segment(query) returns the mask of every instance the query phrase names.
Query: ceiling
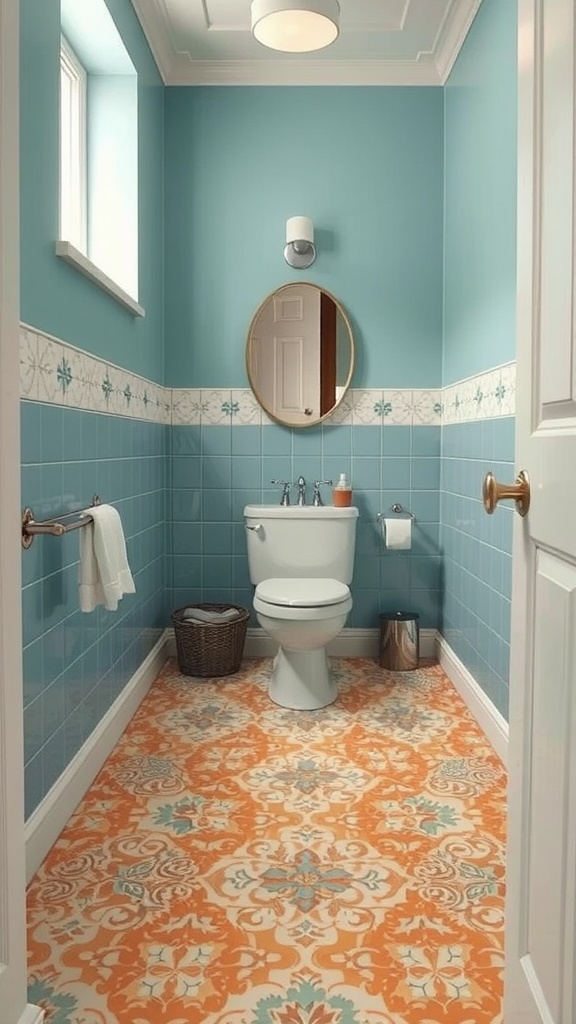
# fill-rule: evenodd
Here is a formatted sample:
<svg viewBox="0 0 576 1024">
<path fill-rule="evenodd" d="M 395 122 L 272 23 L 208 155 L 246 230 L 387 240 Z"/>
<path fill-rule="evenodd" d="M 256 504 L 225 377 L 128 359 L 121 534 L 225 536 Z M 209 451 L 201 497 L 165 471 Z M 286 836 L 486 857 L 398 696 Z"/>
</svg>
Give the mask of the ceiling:
<svg viewBox="0 0 576 1024">
<path fill-rule="evenodd" d="M 481 2 L 477 0 L 341 0 L 340 37 L 329 47 L 316 53 L 297 55 L 277 53 L 258 44 L 250 33 L 250 0 L 131 0 L 165 84 L 174 85 L 438 85 L 444 84 Z"/>
</svg>

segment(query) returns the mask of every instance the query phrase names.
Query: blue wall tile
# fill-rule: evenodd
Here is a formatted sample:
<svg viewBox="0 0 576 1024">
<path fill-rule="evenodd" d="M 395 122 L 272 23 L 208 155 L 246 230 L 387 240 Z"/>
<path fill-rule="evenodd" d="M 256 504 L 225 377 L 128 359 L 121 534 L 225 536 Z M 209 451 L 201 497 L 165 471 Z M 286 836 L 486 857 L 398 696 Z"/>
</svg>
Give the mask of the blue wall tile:
<svg viewBox="0 0 576 1024">
<path fill-rule="evenodd" d="M 386 457 L 410 456 L 412 444 L 412 427 L 408 426 L 395 426 L 385 425 L 382 431 L 382 454 Z"/>
<path fill-rule="evenodd" d="M 493 455 L 497 444 L 499 473 L 502 479 L 510 479 L 514 469 L 514 419 L 508 417 L 491 421 L 490 429 L 482 422 L 447 425 L 442 430 L 442 516 L 441 539 L 445 580 L 442 602 L 444 634 L 457 654 L 504 716 L 507 716 L 510 627 L 511 561 L 513 510 L 499 506 L 491 517 L 485 513 L 481 499 L 481 483 L 487 469 L 495 465 Z"/>
<path fill-rule="evenodd" d="M 352 427 L 344 425 L 329 427 L 322 430 L 322 448 L 324 458 L 335 457 L 339 458 L 350 457 L 352 453 Z M 363 454 L 355 449 L 354 455 L 358 455 Z M 374 453 L 366 452 L 367 456 Z M 379 427 L 374 429 L 379 433 Z"/>
<path fill-rule="evenodd" d="M 140 619 L 139 633 L 142 660 L 158 638 L 165 622 L 166 574 L 164 511 L 166 433 L 168 428 L 161 425 L 23 401 L 21 405 L 22 434 L 29 439 L 23 448 L 22 485 L 23 499 L 31 504 L 38 519 L 56 517 L 68 509 L 86 508 L 97 490 L 103 501 L 116 505 L 121 516 L 137 593 L 125 597 L 114 614 L 99 608 L 89 615 L 79 611 L 78 584 L 79 533 L 75 531 L 62 537 L 36 537 L 31 548 L 22 552 L 23 584 L 22 594 L 24 690 L 26 708 L 42 708 L 41 715 L 29 710 L 28 721 L 34 713 L 34 728 L 27 729 L 28 754 L 25 767 L 27 813 L 37 805 L 109 705 L 109 677 L 112 672 L 120 689 L 130 679 L 122 665 L 124 659 L 126 624 L 135 611 Z M 119 451 L 138 450 L 138 459 L 118 459 Z M 38 459 L 37 430 L 41 429 L 40 458 L 48 460 L 39 465 L 25 459 Z M 122 484 L 129 478 L 128 499 Z M 83 442 L 71 443 L 72 434 Z M 87 452 L 80 464 L 77 455 Z"/>
<path fill-rule="evenodd" d="M 439 563 L 439 427 L 420 427 L 413 433 L 412 427 L 326 427 L 313 432 L 290 430 L 273 425 L 259 427 L 231 426 L 231 479 L 226 471 L 221 487 L 206 486 L 215 479 L 214 465 L 226 457 L 213 454 L 222 450 L 222 438 L 229 428 L 202 427 L 198 457 L 202 464 L 198 522 L 189 524 L 191 491 L 174 490 L 172 590 L 172 606 L 191 600 L 233 600 L 253 604 L 247 562 L 243 509 L 247 503 L 280 503 L 281 487 L 267 483 L 272 478 L 291 481 L 291 501 L 296 502 L 298 474 L 303 473 L 307 482 L 307 501 L 311 501 L 313 480 L 332 478 L 335 482 L 342 471 L 353 481 L 353 500 L 360 512 L 357 528 L 356 560 L 352 588 L 355 609 L 348 625 L 376 629 L 379 611 L 390 606 L 408 608 L 415 599 L 427 624 L 432 626 L 440 620 L 441 569 Z M 390 507 L 393 501 L 399 501 L 407 508 L 415 508 L 420 517 L 413 531 L 413 549 L 407 553 L 387 551 L 376 514 Z M 413 441 L 421 455 L 417 456 L 415 477 L 420 489 L 411 490 L 411 450 Z M 381 458 L 382 440 L 388 431 L 393 456 Z M 330 486 L 320 488 L 326 504 L 332 503 Z M 242 455 L 247 450 L 278 453 L 266 456 Z M 180 430 L 178 452 L 187 443 Z M 174 453 L 174 466 L 185 458 Z M 174 479 L 180 480 L 180 470 L 175 468 Z M 431 610 L 433 599 L 439 603 L 436 611 Z M 249 445 L 242 438 L 248 429 Z"/>
</svg>

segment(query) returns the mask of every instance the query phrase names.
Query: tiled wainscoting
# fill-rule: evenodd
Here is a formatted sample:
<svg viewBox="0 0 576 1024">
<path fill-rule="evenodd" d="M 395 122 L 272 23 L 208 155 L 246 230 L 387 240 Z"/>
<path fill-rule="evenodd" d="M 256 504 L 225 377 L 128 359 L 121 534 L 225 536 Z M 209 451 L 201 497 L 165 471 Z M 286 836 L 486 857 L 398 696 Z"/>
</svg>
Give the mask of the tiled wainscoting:
<svg viewBox="0 0 576 1024">
<path fill-rule="evenodd" d="M 95 493 L 119 509 L 126 537 L 129 560 L 135 578 L 136 594 L 123 597 L 116 613 L 99 608 L 89 615 L 79 611 L 77 586 L 79 535 L 76 531 L 62 537 L 36 537 L 30 549 L 23 552 L 23 661 L 25 716 L 25 787 L 27 816 L 35 808 L 83 744 L 161 635 L 166 623 L 166 491 L 168 427 L 164 424 L 76 410 L 37 402 L 21 402 L 22 461 L 22 505 L 31 507 L 37 520 L 58 516 L 64 511 L 86 507 Z"/>
<path fill-rule="evenodd" d="M 500 481 L 514 480 L 515 410 L 515 364 L 508 364 L 444 388 L 441 460 L 441 541 L 444 576 L 442 611 L 442 635 L 465 667 L 507 721 L 508 701 L 513 510 L 511 506 L 500 505 L 492 516 L 485 512 L 481 498 L 483 477 L 491 469 Z"/>
<path fill-rule="evenodd" d="M 514 512 L 512 507 L 499 506 L 493 515 L 486 514 L 480 497 L 482 481 L 487 470 L 491 469 L 500 481 L 514 480 L 514 417 L 444 425 L 442 433 L 441 506 L 444 583 L 442 615 L 444 637 L 478 683 L 506 719 L 508 715 L 508 694 L 512 565 L 512 536 Z"/>
<path fill-rule="evenodd" d="M 345 424 L 292 431 L 275 425 L 173 426 L 172 435 L 173 598 L 178 606 L 202 598 L 209 601 L 233 600 L 251 607 L 252 593 L 248 572 L 243 508 L 248 503 L 279 502 L 281 487 L 271 485 L 271 479 L 295 481 L 301 473 L 307 481 L 333 480 L 343 471 L 354 481 L 354 502 L 359 509 L 353 591 L 355 603 L 347 625 L 377 628 L 379 611 L 408 607 L 421 614 L 422 626 L 437 628 L 440 604 L 439 489 L 440 425 L 386 424 L 355 426 Z M 388 509 L 396 501 L 416 514 L 411 551 L 387 551 L 377 519 L 377 513 Z M 331 501 L 330 486 L 323 487 L 327 503 Z"/>
<path fill-rule="evenodd" d="M 379 612 L 407 608 L 420 613 L 422 627 L 443 629 L 459 657 L 504 711 L 508 638 L 510 525 L 507 513 L 482 518 L 478 496 L 485 459 L 511 460 L 514 369 L 512 364 L 441 391 L 352 389 L 334 415 L 319 427 L 291 431 L 268 420 L 247 389 L 167 389 L 25 326 L 21 336 L 22 451 L 22 505 L 30 505 L 39 520 L 88 505 L 94 493 L 119 508 L 127 538 L 129 559 L 136 579 L 136 594 L 124 598 L 116 612 L 79 613 L 77 599 L 78 536 L 39 538 L 23 556 L 24 661 L 27 813 L 35 809 L 169 623 L 169 609 L 196 600 L 225 600 L 251 606 L 242 511 L 246 503 L 279 501 L 280 491 L 270 480 L 334 480 L 343 471 L 352 478 L 359 517 L 350 627 L 377 628 Z M 376 517 L 397 501 L 416 515 L 411 551 L 387 551 Z"/>
</svg>

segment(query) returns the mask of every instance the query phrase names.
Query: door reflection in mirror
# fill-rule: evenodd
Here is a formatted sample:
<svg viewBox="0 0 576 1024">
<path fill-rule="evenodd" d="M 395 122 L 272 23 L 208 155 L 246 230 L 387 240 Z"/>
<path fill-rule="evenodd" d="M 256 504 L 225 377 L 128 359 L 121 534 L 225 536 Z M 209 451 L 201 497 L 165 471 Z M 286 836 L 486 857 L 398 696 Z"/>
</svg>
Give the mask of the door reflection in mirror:
<svg viewBox="0 0 576 1024">
<path fill-rule="evenodd" d="M 249 328 L 246 351 L 247 372 L 252 389 L 261 406 L 275 421 L 292 426 L 311 426 L 332 413 L 344 396 L 349 385 L 354 365 L 354 345 L 350 323 L 340 303 L 329 293 L 315 285 L 304 283 L 283 286 L 267 297 L 256 311 Z"/>
</svg>

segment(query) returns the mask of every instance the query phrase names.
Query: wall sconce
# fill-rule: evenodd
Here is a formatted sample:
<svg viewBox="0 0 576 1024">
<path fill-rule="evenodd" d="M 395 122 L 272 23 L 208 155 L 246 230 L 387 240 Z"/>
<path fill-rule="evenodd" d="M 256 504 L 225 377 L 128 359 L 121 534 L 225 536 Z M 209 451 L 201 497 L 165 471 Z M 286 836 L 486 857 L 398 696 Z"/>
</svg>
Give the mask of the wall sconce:
<svg viewBox="0 0 576 1024">
<path fill-rule="evenodd" d="M 284 249 L 284 258 L 288 265 L 296 269 L 304 269 L 308 267 L 314 262 L 316 255 L 314 244 L 314 229 L 312 220 L 304 216 L 295 216 L 286 221 L 286 245 Z"/>
</svg>

